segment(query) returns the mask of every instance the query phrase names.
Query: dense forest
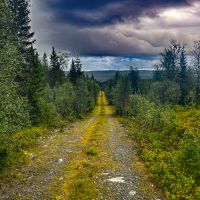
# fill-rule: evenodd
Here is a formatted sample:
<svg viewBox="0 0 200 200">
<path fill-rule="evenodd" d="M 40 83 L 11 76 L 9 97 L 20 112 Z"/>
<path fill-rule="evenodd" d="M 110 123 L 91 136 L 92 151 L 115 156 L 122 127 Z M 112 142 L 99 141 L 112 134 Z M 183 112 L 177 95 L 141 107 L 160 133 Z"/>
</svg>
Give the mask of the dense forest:
<svg viewBox="0 0 200 200">
<path fill-rule="evenodd" d="M 83 74 L 81 61 L 78 55 L 73 59 L 69 70 L 68 67 L 70 57 L 64 53 L 57 53 L 53 46 L 52 53 L 48 57 L 45 52 L 42 58 L 34 47 L 35 40 L 33 31 L 31 31 L 29 13 L 30 15 L 29 5 L 29 1 L 23 0 L 0 0 L 0 168 L 1 170 L 13 162 L 19 162 L 18 158 L 14 158 L 18 155 L 23 155 L 23 151 L 21 147 L 30 145 L 34 140 L 43 130 L 39 128 L 32 128 L 46 125 L 49 126 L 60 126 L 70 120 L 77 117 L 81 117 L 81 113 L 89 111 L 94 107 L 99 88 L 95 80 L 87 77 Z"/>
<path fill-rule="evenodd" d="M 104 85 L 107 96 L 112 104 L 114 105 L 118 114 L 126 117 L 125 123 L 131 129 L 131 137 L 135 140 L 135 145 L 138 149 L 138 154 L 147 165 L 154 178 L 164 190 L 168 199 L 200 199 L 199 183 L 200 171 L 200 112 L 199 108 L 200 100 L 200 41 L 195 41 L 193 49 L 189 52 L 186 52 L 186 46 L 177 41 L 172 40 L 168 48 L 164 50 L 160 57 L 160 64 L 155 65 L 154 76 L 153 80 L 141 80 L 137 69 L 132 68 L 128 74 L 124 75 L 119 72 L 115 75 L 114 79 L 109 81 Z"/>
</svg>

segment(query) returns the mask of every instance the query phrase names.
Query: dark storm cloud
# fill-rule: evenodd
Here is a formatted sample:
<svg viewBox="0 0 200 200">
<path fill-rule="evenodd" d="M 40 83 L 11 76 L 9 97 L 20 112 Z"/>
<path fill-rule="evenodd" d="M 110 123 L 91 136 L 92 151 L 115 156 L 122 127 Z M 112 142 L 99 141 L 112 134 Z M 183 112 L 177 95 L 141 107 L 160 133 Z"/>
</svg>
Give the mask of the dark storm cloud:
<svg viewBox="0 0 200 200">
<path fill-rule="evenodd" d="M 43 4 L 46 8 L 50 9 L 53 15 L 52 20 L 58 23 L 63 23 L 72 24 L 78 26 L 93 26 L 104 25 L 112 23 L 115 21 L 120 21 L 126 18 L 130 18 L 134 19 L 143 14 L 148 16 L 155 17 L 157 9 L 161 8 L 165 8 L 171 6 L 184 6 L 189 5 L 190 0 L 43 0 Z"/>
<path fill-rule="evenodd" d="M 145 65 L 145 63 L 151 63 L 151 58 L 160 54 L 164 48 L 168 46 L 169 40 L 173 38 L 182 41 L 191 46 L 194 40 L 200 40 L 200 0 L 108 0 L 36 0 L 31 0 L 32 5 L 31 10 L 32 28 L 36 32 L 37 46 L 40 53 L 47 52 L 49 54 L 53 45 L 59 50 L 64 51 L 69 51 L 73 53 L 78 53 L 82 56 L 94 57 L 94 59 L 88 58 L 86 63 L 90 66 L 96 65 L 98 56 L 104 56 L 103 62 L 98 62 L 100 67 L 106 59 L 108 64 L 113 61 L 111 66 L 117 66 L 118 59 L 110 58 L 113 56 L 130 57 L 134 58 L 139 57 L 139 62 Z M 130 63 L 126 59 L 124 62 Z M 141 60 L 148 61 L 142 63 Z"/>
</svg>

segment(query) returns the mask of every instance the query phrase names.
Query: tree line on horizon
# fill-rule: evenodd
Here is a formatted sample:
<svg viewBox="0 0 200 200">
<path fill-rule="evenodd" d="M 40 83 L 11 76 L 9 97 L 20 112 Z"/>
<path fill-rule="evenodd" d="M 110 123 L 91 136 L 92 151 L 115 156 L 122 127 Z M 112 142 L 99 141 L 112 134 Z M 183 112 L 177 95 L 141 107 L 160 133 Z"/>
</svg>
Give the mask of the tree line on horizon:
<svg viewBox="0 0 200 200">
<path fill-rule="evenodd" d="M 35 41 L 34 36 L 34 32 L 31 31 L 30 21 L 30 7 L 29 0 L 0 0 L 0 169 L 6 161 L 8 153 L 8 148 L 10 137 L 17 132 L 34 126 L 45 125 L 54 125 L 64 120 L 82 116 L 81 113 L 89 111 L 94 107 L 98 93 L 99 87 L 95 80 L 87 77 L 83 74 L 81 61 L 78 57 L 73 60 L 70 67 L 69 73 L 64 73 L 67 66 L 67 57 L 63 54 L 58 54 L 53 46 L 49 63 L 46 53 L 41 60 L 36 48 L 35 50 L 34 46 Z"/>
<path fill-rule="evenodd" d="M 142 80 L 139 75 L 139 72 L 137 68 L 131 67 L 127 74 L 121 73 L 120 71 L 116 73 L 113 79 L 109 80 L 104 84 L 106 93 L 110 100 L 116 107 L 118 113 L 123 114 L 127 112 L 126 108 L 127 108 L 129 102 L 129 96 L 133 94 L 141 94 L 146 96 L 157 103 L 164 104 L 195 105 L 200 105 L 200 41 L 195 41 L 194 43 L 193 50 L 190 51 L 191 62 L 189 66 L 187 59 L 187 53 L 185 49 L 185 45 L 180 42 L 175 40 L 171 40 L 169 47 L 164 49 L 160 56 L 160 64 L 156 64 L 154 67 L 153 80 Z"/>
</svg>

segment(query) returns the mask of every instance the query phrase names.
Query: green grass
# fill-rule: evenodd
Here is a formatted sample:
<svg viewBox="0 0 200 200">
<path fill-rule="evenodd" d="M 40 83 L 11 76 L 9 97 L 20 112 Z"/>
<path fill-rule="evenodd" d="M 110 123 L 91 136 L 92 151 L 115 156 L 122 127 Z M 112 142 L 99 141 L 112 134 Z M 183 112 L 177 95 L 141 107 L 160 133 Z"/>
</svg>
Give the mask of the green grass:
<svg viewBox="0 0 200 200">
<path fill-rule="evenodd" d="M 17 165 L 21 165 L 26 162 L 27 162 L 30 156 L 29 157 L 28 150 L 33 147 L 37 146 L 39 137 L 45 135 L 49 133 L 49 129 L 46 127 L 41 127 L 36 127 L 24 130 L 16 133 L 9 137 L 7 137 L 7 142 L 2 145 L 1 144 L 0 170 L 3 171 L 8 168 L 14 167 Z"/>
</svg>

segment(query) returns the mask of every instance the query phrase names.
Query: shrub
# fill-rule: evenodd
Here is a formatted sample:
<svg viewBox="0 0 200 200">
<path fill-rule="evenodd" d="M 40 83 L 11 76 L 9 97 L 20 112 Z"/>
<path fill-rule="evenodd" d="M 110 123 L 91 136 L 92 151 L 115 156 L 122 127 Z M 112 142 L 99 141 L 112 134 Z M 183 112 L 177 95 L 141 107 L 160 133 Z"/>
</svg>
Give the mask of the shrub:
<svg viewBox="0 0 200 200">
<path fill-rule="evenodd" d="M 170 81 L 165 81 L 161 82 L 154 82 L 151 86 L 149 94 L 149 98 L 155 102 L 157 103 L 168 104 L 177 104 L 179 102 L 180 96 L 180 87 L 176 82 Z"/>
<path fill-rule="evenodd" d="M 152 128 L 155 120 L 154 118 L 156 117 L 156 111 L 157 111 L 155 107 L 154 103 L 151 102 L 146 98 L 140 95 L 131 95 L 129 101 L 128 109 L 127 110 L 128 116 L 134 117 L 140 125 L 142 125 L 143 128 Z"/>
<path fill-rule="evenodd" d="M 53 96 L 52 92 L 48 86 L 44 89 L 42 96 L 38 98 L 38 106 L 40 113 L 39 115 L 37 124 L 46 124 L 51 125 L 55 121 L 59 120 L 59 116 L 57 112 L 56 107 L 53 103 Z"/>
<path fill-rule="evenodd" d="M 63 118 L 67 118 L 75 114 L 74 110 L 74 106 L 73 101 L 74 103 L 75 93 L 72 84 L 69 82 L 67 82 L 63 84 L 58 86 L 59 87 L 54 88 L 54 97 L 55 95 L 54 103 L 56 107 L 56 109 L 59 115 Z"/>
<path fill-rule="evenodd" d="M 180 168 L 186 173 L 191 176 L 199 183 L 200 183 L 199 179 L 200 177 L 200 164 L 199 166 L 200 160 L 200 133 L 198 132 L 194 132 L 190 130 L 189 130 L 185 132 L 184 136 L 181 141 L 180 146 L 180 148 L 178 152 L 178 163 Z"/>
</svg>

